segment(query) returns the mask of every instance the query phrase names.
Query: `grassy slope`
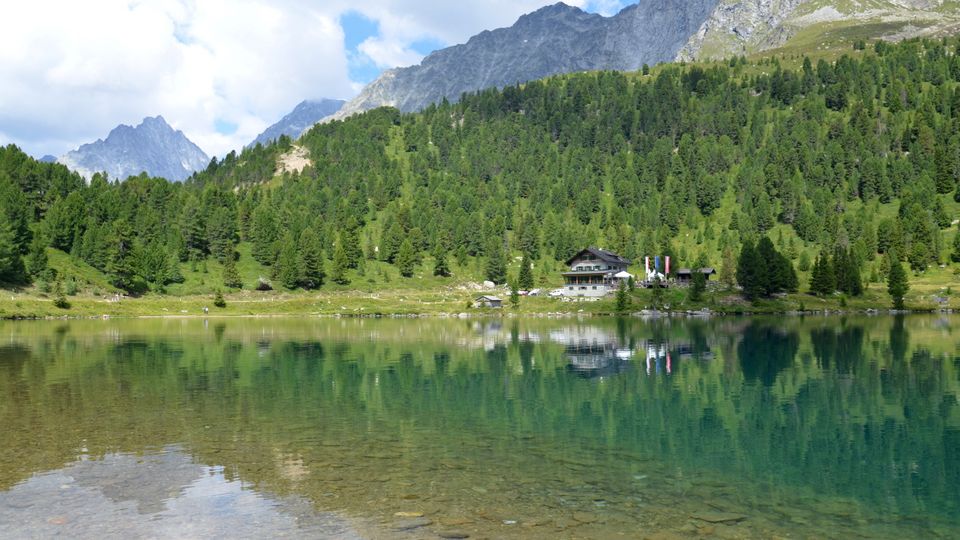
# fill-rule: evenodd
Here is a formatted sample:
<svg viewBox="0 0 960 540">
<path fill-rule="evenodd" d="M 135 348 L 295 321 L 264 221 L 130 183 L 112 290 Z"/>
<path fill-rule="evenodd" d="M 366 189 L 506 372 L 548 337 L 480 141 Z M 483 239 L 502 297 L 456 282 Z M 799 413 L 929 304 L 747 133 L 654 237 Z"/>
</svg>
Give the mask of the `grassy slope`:
<svg viewBox="0 0 960 540">
<path fill-rule="evenodd" d="M 201 316 L 203 306 L 220 315 L 330 314 L 368 315 L 373 314 L 431 314 L 464 312 L 469 301 L 479 293 L 472 285 L 483 281 L 482 259 L 470 259 L 463 267 L 451 260 L 452 278 L 432 277 L 433 259 L 426 256 L 413 278 L 402 278 L 394 266 L 377 261 L 366 261 L 364 274 L 350 271 L 351 284 L 344 286 L 327 282 L 320 291 L 226 291 L 227 308 L 219 309 L 212 306 L 212 291 L 222 287 L 222 266 L 214 262 L 198 265 L 182 264 L 184 283 L 171 285 L 164 294 L 150 293 L 141 298 L 113 301 L 115 290 L 101 272 L 52 249 L 49 261 L 59 274 L 77 279 L 81 286 L 79 294 L 69 298 L 71 308 L 63 311 L 54 307 L 50 296 L 37 287 L 5 294 L 0 300 L 0 317 L 87 316 Z M 668 290 L 664 296 L 664 304 L 675 311 L 708 308 L 727 312 L 841 309 L 841 297 L 818 298 L 802 293 L 751 305 L 730 291 L 710 290 L 702 303 L 690 303 L 684 289 Z M 911 290 L 907 299 L 908 306 L 917 309 L 937 309 L 934 296 L 948 296 L 950 308 L 960 309 L 960 295 L 948 294 L 948 288 L 960 284 L 960 279 L 954 272 L 960 265 L 948 265 L 943 268 L 932 268 L 920 275 L 911 275 Z M 522 298 L 518 313 L 572 312 L 603 313 L 613 310 L 613 299 L 596 302 L 566 302 L 550 298 Z M 712 265 L 720 267 L 720 255 L 716 238 L 697 245 L 698 230 L 683 226 L 675 243 L 678 254 L 686 254 L 686 260 L 693 260 L 703 251 Z M 884 283 L 868 284 L 864 297 L 845 299 L 848 309 L 886 308 L 890 304 Z M 251 258 L 248 244 L 242 243 L 238 249 L 241 254 L 238 267 L 246 287 L 251 288 L 260 276 L 270 276 L 270 268 L 259 265 Z M 561 264 L 547 261 L 539 264 L 534 272 L 538 287 L 549 289 L 561 286 Z M 778 225 L 770 235 L 775 239 L 782 233 L 786 241 L 792 239 L 813 260 L 817 255 L 815 247 L 804 244 L 788 226 Z M 735 204 L 729 195 L 713 218 L 715 237 L 719 237 L 720 223 L 727 223 Z M 649 290 L 634 293 L 633 309 L 637 310 L 653 306 Z M 956 227 L 943 231 L 946 260 Z M 948 212 L 960 216 L 960 205 L 945 196 Z M 896 203 L 880 207 L 881 217 L 896 213 Z M 801 292 L 806 290 L 810 273 L 800 272 Z M 514 257 L 509 271 L 512 276 L 517 273 L 520 262 Z M 867 265 L 864 277 L 868 277 L 873 266 L 879 267 L 878 259 Z M 635 265 L 631 272 L 639 275 L 643 270 Z M 507 300 L 505 290 L 496 291 Z"/>
</svg>

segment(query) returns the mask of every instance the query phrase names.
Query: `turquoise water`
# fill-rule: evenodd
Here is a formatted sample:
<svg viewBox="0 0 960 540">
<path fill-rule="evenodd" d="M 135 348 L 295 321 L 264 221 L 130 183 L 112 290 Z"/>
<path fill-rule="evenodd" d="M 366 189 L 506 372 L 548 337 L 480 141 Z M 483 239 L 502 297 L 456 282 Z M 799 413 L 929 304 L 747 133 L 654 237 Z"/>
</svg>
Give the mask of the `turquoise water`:
<svg viewBox="0 0 960 540">
<path fill-rule="evenodd" d="M 284 320 L 280 319 L 3 322 L 0 330 L 0 536 L 19 537 L 208 537 L 433 538 L 468 534 L 473 538 L 797 537 L 960 538 L 960 317 L 881 317 L 678 320 Z"/>
</svg>

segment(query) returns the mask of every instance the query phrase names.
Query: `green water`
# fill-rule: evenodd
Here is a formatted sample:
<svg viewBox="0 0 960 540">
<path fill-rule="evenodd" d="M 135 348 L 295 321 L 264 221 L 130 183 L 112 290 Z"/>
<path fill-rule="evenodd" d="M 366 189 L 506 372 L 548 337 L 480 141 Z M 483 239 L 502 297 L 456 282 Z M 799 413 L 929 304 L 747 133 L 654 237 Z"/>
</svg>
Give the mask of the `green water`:
<svg viewBox="0 0 960 540">
<path fill-rule="evenodd" d="M 476 538 L 642 538 L 646 536 L 741 538 L 851 538 L 960 537 L 960 318 L 918 316 L 902 318 L 874 317 L 625 321 L 599 320 L 163 320 L 0 323 L 0 537 L 212 537 L 433 538 L 456 532 Z"/>
</svg>

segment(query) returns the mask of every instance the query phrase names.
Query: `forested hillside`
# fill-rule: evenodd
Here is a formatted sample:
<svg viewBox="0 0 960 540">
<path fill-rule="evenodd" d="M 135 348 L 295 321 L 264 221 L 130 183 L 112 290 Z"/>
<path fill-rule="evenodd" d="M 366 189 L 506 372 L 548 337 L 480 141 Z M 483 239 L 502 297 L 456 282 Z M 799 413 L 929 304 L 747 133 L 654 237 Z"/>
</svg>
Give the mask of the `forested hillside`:
<svg viewBox="0 0 960 540">
<path fill-rule="evenodd" d="M 168 286 L 207 261 L 223 270 L 228 287 L 258 285 L 236 277 L 236 265 L 256 265 L 276 288 L 349 287 L 372 259 L 396 265 L 400 275 L 432 274 L 437 257 L 442 270 L 473 268 L 500 283 L 516 272 L 514 258 L 526 254 L 547 281 L 560 261 L 586 245 L 600 245 L 630 257 L 671 254 L 685 267 L 700 259 L 730 274 L 742 244 L 767 235 L 801 272 L 808 272 L 820 253 L 850 257 L 869 280 L 886 275 L 884 253 L 893 252 L 917 273 L 960 259 L 960 249 L 950 225 L 957 216 L 960 170 L 960 38 L 860 46 L 833 64 L 786 58 L 796 69 L 783 68 L 777 60 L 663 66 L 638 73 L 601 72 L 564 76 L 466 96 L 457 104 L 443 103 L 414 115 L 383 108 L 352 118 L 315 127 L 296 143 L 306 148 L 313 163 L 299 173 L 276 173 L 278 158 L 292 147 L 289 138 L 216 161 L 183 185 L 141 176 L 118 182 L 97 176 L 88 186 L 61 166 L 37 163 L 12 146 L 0 151 L 0 266 L 4 282 L 54 279 L 46 267 L 46 247 L 57 248 L 105 273 L 117 288 L 140 292 Z M 209 288 L 226 285 L 211 278 Z"/>
</svg>

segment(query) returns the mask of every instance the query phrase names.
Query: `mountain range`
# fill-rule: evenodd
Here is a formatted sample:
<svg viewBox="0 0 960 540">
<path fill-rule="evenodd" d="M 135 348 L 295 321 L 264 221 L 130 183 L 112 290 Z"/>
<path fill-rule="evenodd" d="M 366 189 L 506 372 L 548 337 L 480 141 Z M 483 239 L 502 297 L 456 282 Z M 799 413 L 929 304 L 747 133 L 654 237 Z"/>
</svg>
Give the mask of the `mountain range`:
<svg viewBox="0 0 960 540">
<path fill-rule="evenodd" d="M 298 138 L 305 130 L 321 120 L 339 111 L 346 102 L 342 100 L 321 99 L 319 100 L 305 100 L 298 104 L 293 111 L 268 128 L 248 145 L 252 147 L 259 143 L 265 145 L 277 139 L 282 135 L 286 135 L 294 139 Z"/>
<path fill-rule="evenodd" d="M 93 143 L 85 144 L 59 158 L 58 162 L 79 173 L 89 180 L 96 172 L 106 172 L 111 179 L 123 179 L 145 172 L 149 175 L 175 181 L 183 181 L 196 171 L 205 168 L 211 159 L 180 131 L 174 129 L 160 116 L 146 118 L 136 127 L 121 124 L 110 132 L 106 139 L 99 139 Z"/>
<path fill-rule="evenodd" d="M 822 0 L 642 0 L 607 18 L 559 2 L 520 17 L 513 26 L 481 32 L 464 43 L 432 52 L 418 65 L 387 70 L 349 102 L 326 99 L 304 101 L 247 145 L 267 144 L 285 134 L 295 139 L 318 121 L 343 119 L 351 115 L 382 106 L 393 106 L 405 112 L 414 112 L 445 99 L 456 102 L 463 93 L 511 85 L 558 74 L 596 70 L 632 71 L 662 62 L 713 59 L 774 50 L 803 53 L 845 46 L 857 39 L 883 38 L 893 41 L 918 36 L 936 36 L 960 31 L 960 10 L 957 3 L 940 0 L 884 0 L 829 2 Z M 105 171 L 114 179 L 144 172 L 178 181 L 207 166 L 209 159 L 197 146 L 159 117 L 146 119 L 136 128 L 120 125 L 109 136 L 62 156 L 57 160 L 88 178 L 95 172 Z"/>
<path fill-rule="evenodd" d="M 330 119 L 339 119 L 380 106 L 394 106 L 405 112 L 416 111 L 444 99 L 455 101 L 465 92 L 515 84 L 556 74 L 594 70 L 637 70 L 644 64 L 722 58 L 793 46 L 802 52 L 846 45 L 854 39 L 884 38 L 892 41 L 918 36 L 935 36 L 960 30 L 960 12 L 956 3 L 939 0 L 884 0 L 829 2 L 822 0 L 644 0 L 627 7 L 613 17 L 603 17 L 560 3 L 524 15 L 511 27 L 482 32 L 463 44 L 432 52 L 418 65 L 387 70 Z"/>
</svg>

